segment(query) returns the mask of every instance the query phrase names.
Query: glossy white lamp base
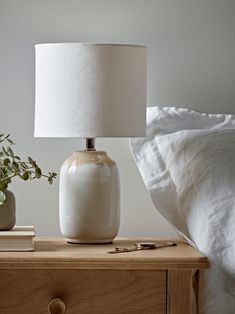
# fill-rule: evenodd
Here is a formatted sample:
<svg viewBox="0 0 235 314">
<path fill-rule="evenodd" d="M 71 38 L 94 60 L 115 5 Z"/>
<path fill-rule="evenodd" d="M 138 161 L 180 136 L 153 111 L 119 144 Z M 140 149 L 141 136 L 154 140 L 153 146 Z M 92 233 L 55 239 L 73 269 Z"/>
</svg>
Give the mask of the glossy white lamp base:
<svg viewBox="0 0 235 314">
<path fill-rule="evenodd" d="M 97 243 L 111 243 L 118 233 L 120 222 L 120 186 L 118 169 L 115 162 L 108 157 L 105 151 L 79 151 L 73 153 L 63 164 L 60 173 L 60 197 L 59 202 L 60 224 L 61 233 L 65 238 L 67 242 L 74 243 L 84 243 L 88 244 Z"/>
</svg>

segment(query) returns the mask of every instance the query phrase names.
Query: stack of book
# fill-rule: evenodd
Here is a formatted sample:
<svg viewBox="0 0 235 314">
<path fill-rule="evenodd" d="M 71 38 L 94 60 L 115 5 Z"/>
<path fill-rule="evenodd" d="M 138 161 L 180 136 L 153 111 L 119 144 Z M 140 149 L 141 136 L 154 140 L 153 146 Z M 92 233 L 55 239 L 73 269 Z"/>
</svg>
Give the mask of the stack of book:
<svg viewBox="0 0 235 314">
<path fill-rule="evenodd" d="M 34 243 L 33 239 L 35 235 L 35 230 L 34 226 L 16 226 L 12 229 L 7 231 L 0 231 L 0 251 L 34 251 Z"/>
</svg>

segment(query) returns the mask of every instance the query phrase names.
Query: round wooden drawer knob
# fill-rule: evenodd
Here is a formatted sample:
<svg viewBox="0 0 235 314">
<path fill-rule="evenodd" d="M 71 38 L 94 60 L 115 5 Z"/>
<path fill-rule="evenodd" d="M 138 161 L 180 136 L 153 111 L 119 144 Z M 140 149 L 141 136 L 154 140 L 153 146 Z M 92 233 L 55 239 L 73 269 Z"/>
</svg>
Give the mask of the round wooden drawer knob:
<svg viewBox="0 0 235 314">
<path fill-rule="evenodd" d="M 59 298 L 55 298 L 51 300 L 48 306 L 48 312 L 51 314 L 64 314 L 66 311 L 66 306 L 64 302 Z"/>
</svg>

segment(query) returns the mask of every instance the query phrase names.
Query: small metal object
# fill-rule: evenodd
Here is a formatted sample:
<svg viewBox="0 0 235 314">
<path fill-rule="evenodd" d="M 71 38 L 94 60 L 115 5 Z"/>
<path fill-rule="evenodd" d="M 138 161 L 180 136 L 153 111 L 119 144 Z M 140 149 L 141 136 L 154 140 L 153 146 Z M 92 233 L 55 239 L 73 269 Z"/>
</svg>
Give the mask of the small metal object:
<svg viewBox="0 0 235 314">
<path fill-rule="evenodd" d="M 120 247 L 116 247 L 115 250 L 107 252 L 111 254 L 122 253 L 131 252 L 136 251 L 154 249 L 162 248 L 166 247 L 177 246 L 177 244 L 172 242 L 168 242 L 160 244 L 156 243 L 148 242 L 142 242 L 138 243 L 135 243 L 135 246 L 132 248 Z"/>
<path fill-rule="evenodd" d="M 95 151 L 95 139 L 93 138 L 86 138 L 86 147 L 85 151 Z"/>
</svg>

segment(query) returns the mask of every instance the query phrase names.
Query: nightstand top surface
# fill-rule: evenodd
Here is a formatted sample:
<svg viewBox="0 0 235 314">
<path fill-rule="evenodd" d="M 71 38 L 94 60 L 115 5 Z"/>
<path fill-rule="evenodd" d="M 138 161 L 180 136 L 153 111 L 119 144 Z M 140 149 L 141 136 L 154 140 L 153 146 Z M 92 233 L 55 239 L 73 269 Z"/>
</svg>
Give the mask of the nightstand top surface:
<svg viewBox="0 0 235 314">
<path fill-rule="evenodd" d="M 209 263 L 207 258 L 198 251 L 179 239 L 147 238 L 118 238 L 114 240 L 113 244 L 91 245 L 73 244 L 69 244 L 62 238 L 34 238 L 35 252 L 0 252 L 0 268 L 16 268 L 55 269 L 144 269 L 202 269 L 209 268 Z M 160 243 L 169 242 L 177 242 L 177 246 L 173 247 L 116 254 L 108 254 L 107 252 L 115 249 L 116 246 L 127 247 L 133 247 L 136 242 L 153 242 Z"/>
</svg>

